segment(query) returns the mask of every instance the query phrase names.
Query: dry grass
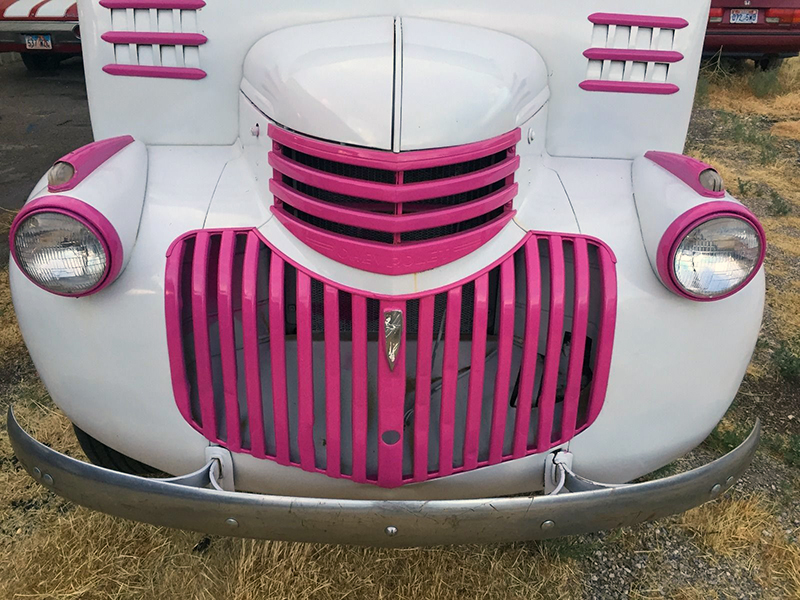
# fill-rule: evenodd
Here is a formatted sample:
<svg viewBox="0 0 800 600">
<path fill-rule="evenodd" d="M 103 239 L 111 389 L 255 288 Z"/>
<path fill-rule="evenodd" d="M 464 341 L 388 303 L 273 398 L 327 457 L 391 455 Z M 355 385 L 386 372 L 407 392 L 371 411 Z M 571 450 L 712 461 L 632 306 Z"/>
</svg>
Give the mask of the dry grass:
<svg viewBox="0 0 800 600">
<path fill-rule="evenodd" d="M 709 505 L 689 511 L 680 518 L 680 526 L 689 531 L 699 545 L 717 557 L 736 557 L 746 566 L 753 570 L 765 587 L 780 596 L 788 598 L 800 598 L 800 546 L 788 540 L 775 515 L 775 508 L 761 496 L 729 497 Z"/>
<path fill-rule="evenodd" d="M 128 522 L 72 506 L 34 483 L 12 458 L 8 438 L 0 434 L 0 598 L 159 599 L 366 598 L 579 598 L 588 590 L 587 572 L 597 543 L 579 539 L 551 543 L 441 549 L 381 550 L 215 538 Z M 770 238 L 767 329 L 770 341 L 789 339 L 800 330 L 800 171 L 795 157 L 782 146 L 800 138 L 800 59 L 787 63 L 779 74 L 779 92 L 765 99 L 756 98 L 749 86 L 750 72 L 715 77 L 706 94 L 711 109 L 768 118 L 768 124 L 746 122 L 747 138 L 736 142 L 736 152 L 730 152 L 731 139 L 707 140 L 692 153 L 718 167 L 734 194 L 740 195 L 760 215 Z M 659 525 L 669 531 L 669 539 L 689 539 L 708 562 L 729 561 L 761 583 L 766 597 L 800 598 L 800 547 L 789 541 L 775 516 L 775 507 L 761 495 L 726 498 Z M 73 455 L 80 455 L 67 419 L 51 405 L 28 360 L 11 309 L 7 271 L 0 271 L 0 407 L 14 403 L 21 419 L 47 444 Z M 631 598 L 693 600 L 744 596 L 742 590 L 714 588 L 703 581 L 685 582 L 679 570 L 665 575 L 667 551 L 646 528 L 624 529 L 601 543 L 621 556 L 648 556 L 648 573 L 630 590 Z M 750 366 L 750 375 L 766 382 L 776 376 L 765 352 Z M 780 195 L 793 209 L 787 216 L 770 213 L 771 194 Z M 749 160 L 764 155 L 758 144 L 772 144 L 781 139 L 775 161 Z M 7 227 L 8 215 L 0 214 L 0 229 Z M 746 193 L 737 194 L 737 182 Z"/>
</svg>

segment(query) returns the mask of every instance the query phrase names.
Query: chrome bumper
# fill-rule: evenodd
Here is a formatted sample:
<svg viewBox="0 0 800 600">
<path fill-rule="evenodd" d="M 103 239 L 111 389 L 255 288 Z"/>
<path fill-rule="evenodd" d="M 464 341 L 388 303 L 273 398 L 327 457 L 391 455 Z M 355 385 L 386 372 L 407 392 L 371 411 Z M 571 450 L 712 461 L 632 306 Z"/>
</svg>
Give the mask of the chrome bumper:
<svg viewBox="0 0 800 600">
<path fill-rule="evenodd" d="M 15 454 L 27 471 L 48 489 L 78 504 L 123 518 L 211 534 L 296 541 L 398 547 L 471 543 L 501 543 L 558 537 L 615 528 L 675 514 L 704 503 L 730 488 L 750 464 L 761 436 L 759 421 L 747 439 L 736 449 L 720 459 L 689 472 L 649 482 L 550 496 L 493 498 L 470 500 L 400 501 L 343 500 L 279 496 L 220 491 L 118 473 L 65 456 L 39 443 L 22 429 L 9 408 L 7 429 Z"/>
</svg>

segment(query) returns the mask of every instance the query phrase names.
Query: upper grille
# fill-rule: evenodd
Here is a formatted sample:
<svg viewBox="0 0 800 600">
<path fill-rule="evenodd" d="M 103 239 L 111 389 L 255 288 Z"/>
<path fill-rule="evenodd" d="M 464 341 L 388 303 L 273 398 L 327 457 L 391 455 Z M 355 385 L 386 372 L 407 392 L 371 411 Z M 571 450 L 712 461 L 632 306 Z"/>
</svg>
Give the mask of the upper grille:
<svg viewBox="0 0 800 600">
<path fill-rule="evenodd" d="M 515 151 L 521 132 L 517 130 L 485 142 L 437 150 L 397 153 L 358 149 L 306 138 L 270 125 L 269 134 L 274 143 L 268 160 L 274 171 L 269 186 L 275 198 L 273 212 L 290 231 L 313 248 L 339 261 L 370 271 L 397 274 L 420 271 L 451 262 L 476 249 L 497 233 L 513 216 L 513 201 L 518 189 L 513 176 L 520 163 Z"/>
<path fill-rule="evenodd" d="M 175 397 L 182 416 L 208 439 L 232 450 L 330 475 L 388 487 L 440 477 L 542 452 L 571 439 L 595 420 L 603 404 L 610 365 L 616 310 L 616 279 L 613 255 L 602 243 L 580 236 L 530 233 L 517 248 L 490 267 L 463 281 L 434 291 L 395 297 L 356 291 L 321 278 L 284 257 L 254 230 L 225 230 L 188 233 L 172 247 L 167 263 L 166 286 L 167 336 Z M 393 311 L 401 311 L 403 324 L 394 369 L 387 357 L 384 319 Z"/>
</svg>

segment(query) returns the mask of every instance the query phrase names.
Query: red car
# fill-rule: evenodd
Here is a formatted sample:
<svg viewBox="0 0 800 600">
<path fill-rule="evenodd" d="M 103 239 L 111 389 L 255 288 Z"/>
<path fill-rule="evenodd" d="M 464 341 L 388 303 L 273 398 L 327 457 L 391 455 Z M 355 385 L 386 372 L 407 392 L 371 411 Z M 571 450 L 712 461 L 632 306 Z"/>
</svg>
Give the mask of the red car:
<svg viewBox="0 0 800 600">
<path fill-rule="evenodd" d="M 758 65 L 765 69 L 777 67 L 783 58 L 795 56 L 800 52 L 800 0 L 713 0 L 704 50 L 705 55 L 710 56 L 721 52 L 722 56 L 734 58 L 749 58 L 755 60 Z"/>
<path fill-rule="evenodd" d="M 55 69 L 64 58 L 81 53 L 80 33 L 76 0 L 0 0 L 0 52 L 19 52 L 27 68 L 34 71 Z"/>
</svg>

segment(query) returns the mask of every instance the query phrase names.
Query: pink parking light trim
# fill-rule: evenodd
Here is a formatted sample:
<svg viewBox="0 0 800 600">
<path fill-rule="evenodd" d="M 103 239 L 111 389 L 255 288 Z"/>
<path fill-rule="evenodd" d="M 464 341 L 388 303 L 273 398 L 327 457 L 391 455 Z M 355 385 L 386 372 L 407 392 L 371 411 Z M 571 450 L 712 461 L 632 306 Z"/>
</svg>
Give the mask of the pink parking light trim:
<svg viewBox="0 0 800 600">
<path fill-rule="evenodd" d="M 158 78 L 182 80 L 199 80 L 206 77 L 206 72 L 199 68 L 132 65 L 113 64 L 104 66 L 102 70 L 109 75 L 120 76 L 150 78 Z"/>
<path fill-rule="evenodd" d="M 97 293 L 115 281 L 121 271 L 124 260 L 122 243 L 116 230 L 106 217 L 91 205 L 72 197 L 61 195 L 51 195 L 40 197 L 26 204 L 15 217 L 12 223 L 9 235 L 9 246 L 11 255 L 23 273 L 25 273 L 16 254 L 15 239 L 18 229 L 27 218 L 38 213 L 57 213 L 73 218 L 87 228 L 100 242 L 106 255 L 107 261 L 105 272 L 96 285 L 85 291 L 73 294 L 67 294 L 51 291 L 29 278 L 33 284 L 54 295 L 77 298 Z"/>
<path fill-rule="evenodd" d="M 63 184 L 48 187 L 49 192 L 60 192 L 72 190 L 100 166 L 134 141 L 133 137 L 126 135 L 94 142 L 82 147 L 62 157 L 56 162 L 64 162 L 70 164 L 74 170 L 74 175 L 69 181 Z"/>
<path fill-rule="evenodd" d="M 169 45 L 198 46 L 205 44 L 209 39 L 202 34 L 188 33 L 154 32 L 110 31 L 101 35 L 101 39 L 107 42 L 115 44 Z"/>
<path fill-rule="evenodd" d="M 655 16 L 631 14 L 605 13 L 595 13 L 589 16 L 589 21 L 595 24 L 602 25 L 616 25 L 621 26 L 651 28 L 674 29 L 682 29 L 688 27 L 689 22 L 682 18 Z"/>
<path fill-rule="evenodd" d="M 553 235 L 549 240 L 550 266 L 550 295 L 549 318 L 545 359 L 540 395 L 536 443 L 539 452 L 544 452 L 552 446 L 552 428 L 554 415 L 556 390 L 561 353 L 564 319 L 564 301 L 565 291 L 564 258 L 562 238 Z"/>
<path fill-rule="evenodd" d="M 488 328 L 489 280 L 488 274 L 484 274 L 475 281 L 471 359 L 467 405 L 466 424 L 466 432 L 463 453 L 463 464 L 465 469 L 469 470 L 477 468 L 479 456 L 479 450 L 485 370 L 487 337 Z"/>
<path fill-rule="evenodd" d="M 203 8 L 206 4 L 203 0 L 100 0 L 100 6 L 110 9 L 166 9 L 195 10 Z"/>
<path fill-rule="evenodd" d="M 287 201 L 292 206 L 308 214 L 339 223 L 389 233 L 401 233 L 443 226 L 469 220 L 488 213 L 511 202 L 518 192 L 518 184 L 514 184 L 486 197 L 456 206 L 405 215 L 383 215 L 368 211 L 355 210 L 316 199 L 296 191 L 283 183 L 273 179 L 270 182 L 270 190 L 276 198 Z"/>
<path fill-rule="evenodd" d="M 403 171 L 433 167 L 464 162 L 496 153 L 516 144 L 521 140 L 521 132 L 519 128 L 491 139 L 464 145 L 437 149 L 397 153 L 393 153 L 330 143 L 298 135 L 270 124 L 268 128 L 268 134 L 271 139 L 280 144 L 317 157 L 353 165 L 393 171 Z"/>
<path fill-rule="evenodd" d="M 367 306 L 366 298 L 361 295 L 352 295 L 352 438 L 353 442 L 352 471 L 353 480 L 364 484 L 367 480 L 366 462 L 368 419 L 368 396 L 367 383 L 368 379 Z"/>
<path fill-rule="evenodd" d="M 525 345 L 523 351 L 522 364 L 529 366 L 522 372 L 516 404 L 516 418 L 512 454 L 513 458 L 520 458 L 528 454 L 528 442 L 536 374 L 541 313 L 541 267 L 539 253 L 539 246 L 537 238 L 533 237 L 525 246 L 525 261 L 527 272 L 525 336 Z"/>
<path fill-rule="evenodd" d="M 233 267 L 236 242 L 236 234 L 234 230 L 228 230 L 223 233 L 220 246 L 219 267 L 217 285 L 217 298 L 219 329 L 219 338 L 222 368 L 223 388 L 228 446 L 233 452 L 241 450 L 241 441 L 238 396 L 238 377 L 236 357 L 236 348 L 234 328 Z"/>
<path fill-rule="evenodd" d="M 298 427 L 298 443 L 301 467 L 307 471 L 315 472 L 314 423 L 314 370 L 312 329 L 311 278 L 306 274 L 298 271 L 296 285 L 296 292 L 298 374 L 297 397 Z"/>
<path fill-rule="evenodd" d="M 495 380 L 490 442 L 489 449 L 489 464 L 497 464 L 502 461 L 506 423 L 509 401 L 509 391 L 514 335 L 515 289 L 515 269 L 513 260 L 508 260 L 502 264 L 500 271 L 499 326 L 497 372 Z"/>
<path fill-rule="evenodd" d="M 242 318 L 243 352 L 245 364 L 246 393 L 251 450 L 255 456 L 265 456 L 266 450 L 262 398 L 262 387 L 258 333 L 258 277 L 261 240 L 254 232 L 248 232 L 243 267 L 242 298 Z"/>
<path fill-rule="evenodd" d="M 585 354 L 586 341 L 589 310 L 590 288 L 590 267 L 588 253 L 588 246 L 586 240 L 578 238 L 573 243 L 574 286 L 573 301 L 573 327 L 571 339 L 567 377 L 567 383 L 564 396 L 562 422 L 560 439 L 565 440 L 574 438 L 578 415 Z"/>
<path fill-rule="evenodd" d="M 590 92 L 602 92 L 657 95 L 671 95 L 681 91 L 678 85 L 667 83 L 639 82 L 586 80 L 580 84 L 581 89 Z"/>
<path fill-rule="evenodd" d="M 207 267 L 210 251 L 210 236 L 208 232 L 199 232 L 195 241 L 195 256 L 199 258 L 194 261 L 191 281 L 192 291 L 192 320 L 195 343 L 195 358 L 197 365 L 197 380 L 198 394 L 200 403 L 203 434 L 209 439 L 215 439 L 217 430 L 214 397 L 209 332 L 209 328 Z"/>
<path fill-rule="evenodd" d="M 454 442 L 455 436 L 455 422 L 458 380 L 462 299 L 462 287 L 457 287 L 448 291 L 445 322 L 444 343 L 439 423 L 440 427 L 439 472 L 442 477 L 453 473 Z"/>
<path fill-rule="evenodd" d="M 700 175 L 705 171 L 713 168 L 713 167 L 697 159 L 679 154 L 664 152 L 650 151 L 645 154 L 645 158 L 661 167 L 682 181 L 703 197 L 721 199 L 725 197 L 725 191 L 721 191 L 717 192 L 706 189 L 700 182 Z"/>
<path fill-rule="evenodd" d="M 378 486 L 390 488 L 400 486 L 403 482 L 404 420 L 404 406 L 406 391 L 406 303 L 401 301 L 385 301 L 380 303 L 379 318 L 382 325 L 386 313 L 393 310 L 400 310 L 402 315 L 401 344 L 393 370 L 390 366 L 386 351 L 386 339 L 382 332 L 378 336 L 378 459 Z M 399 438 L 395 443 L 389 444 L 384 439 L 384 435 L 392 436 L 399 433 Z"/>
<path fill-rule="evenodd" d="M 400 203 L 413 202 L 452 195 L 474 190 L 496 182 L 513 174 L 519 168 L 520 160 L 519 156 L 512 156 L 497 164 L 485 169 L 464 175 L 420 183 L 404 185 L 377 183 L 335 175 L 300 165 L 273 151 L 269 153 L 268 162 L 274 169 L 291 178 L 311 186 L 346 195 L 392 203 Z"/>
<path fill-rule="evenodd" d="M 276 459 L 279 464 L 288 465 L 290 461 L 289 449 L 288 400 L 286 373 L 285 327 L 284 320 L 284 261 L 273 252 L 270 268 L 269 281 L 269 318 L 272 385 L 273 417 L 274 432 L 276 449 Z"/>
<path fill-rule="evenodd" d="M 428 477 L 428 458 L 430 427 L 430 411 L 432 368 L 432 347 L 435 298 L 432 294 L 420 299 L 419 304 L 418 336 L 416 371 L 416 381 L 414 415 L 414 481 L 425 481 Z"/>
<path fill-rule="evenodd" d="M 759 271 L 765 259 L 767 246 L 765 232 L 757 217 L 743 205 L 729 201 L 714 201 L 699 205 L 687 211 L 677 218 L 666 230 L 658 246 L 656 263 L 659 276 L 666 287 L 680 296 L 698 302 L 712 302 L 727 298 L 737 293 L 749 284 Z M 681 287 L 674 275 L 673 267 L 675 255 L 681 242 L 692 230 L 708 221 L 725 217 L 730 217 L 742 219 L 754 227 L 761 240 L 761 249 L 758 261 L 752 272 L 740 286 L 722 295 L 714 297 L 704 297 L 694 296 Z"/>
<path fill-rule="evenodd" d="M 324 335 L 325 365 L 326 437 L 326 474 L 331 477 L 341 477 L 341 429 L 340 350 L 339 327 L 339 290 L 326 284 L 324 291 L 324 317 L 325 331 Z"/>
<path fill-rule="evenodd" d="M 604 48 L 592 48 L 584 51 L 584 56 L 591 60 L 604 60 L 663 63 L 676 63 L 681 61 L 685 58 L 680 52 L 672 51 Z"/>
<path fill-rule="evenodd" d="M 375 243 L 346 238 L 320 230 L 295 220 L 280 207 L 272 206 L 271 210 L 286 229 L 294 236 L 314 250 L 339 262 L 368 272 L 397 275 L 426 271 L 454 261 L 467 255 L 483 245 L 499 233 L 514 216 L 515 211 L 507 211 L 481 228 L 428 241 L 399 244 L 395 245 Z"/>
</svg>

